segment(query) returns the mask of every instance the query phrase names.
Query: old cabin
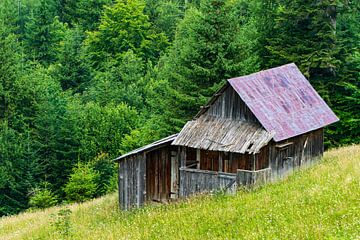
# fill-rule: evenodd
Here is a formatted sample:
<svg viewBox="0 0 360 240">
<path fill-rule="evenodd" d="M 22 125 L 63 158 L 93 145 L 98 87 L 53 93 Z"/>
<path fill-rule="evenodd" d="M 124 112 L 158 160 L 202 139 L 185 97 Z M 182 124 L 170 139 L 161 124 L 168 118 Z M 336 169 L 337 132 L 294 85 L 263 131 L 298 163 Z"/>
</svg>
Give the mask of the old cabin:
<svg viewBox="0 0 360 240">
<path fill-rule="evenodd" d="M 119 165 L 119 202 L 122 209 L 141 206 L 145 201 L 157 201 L 161 202 L 188 196 L 195 193 L 221 189 L 232 192 L 240 185 L 247 186 L 264 183 L 286 175 L 304 165 L 309 165 L 323 155 L 323 130 L 326 126 L 339 120 L 336 116 L 301 73 L 294 63 L 236 78 L 230 79 L 226 83 L 200 111 L 192 120 L 188 122 L 179 133 L 160 140 L 116 158 Z"/>
</svg>

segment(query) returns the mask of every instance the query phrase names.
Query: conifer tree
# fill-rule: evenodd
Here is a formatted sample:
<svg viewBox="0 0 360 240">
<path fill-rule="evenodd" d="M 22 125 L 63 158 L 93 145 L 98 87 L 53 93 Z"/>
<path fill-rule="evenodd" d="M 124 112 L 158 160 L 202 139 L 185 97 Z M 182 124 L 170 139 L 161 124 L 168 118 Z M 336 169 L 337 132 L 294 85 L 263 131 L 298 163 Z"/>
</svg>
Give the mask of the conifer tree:
<svg viewBox="0 0 360 240">
<path fill-rule="evenodd" d="M 76 27 L 75 28 L 67 30 L 64 35 L 64 38 L 59 47 L 59 52 L 57 56 L 57 61 L 52 72 L 54 77 L 59 81 L 61 85 L 63 90 L 71 90 L 75 93 L 79 93 L 83 92 L 88 85 L 91 78 L 90 67 L 88 66 L 88 62 L 83 55 L 82 46 L 83 40 L 85 39 L 85 35 L 80 28 Z"/>
<path fill-rule="evenodd" d="M 265 49 L 261 50 L 262 68 L 273 67 L 292 62 L 296 63 L 300 69 L 315 87 L 318 92 L 340 117 L 340 122 L 328 128 L 325 136 L 327 145 L 345 143 L 353 140 L 358 143 L 358 132 L 354 129 L 359 129 L 360 115 L 357 107 L 359 99 L 358 93 L 359 87 L 359 77 L 357 73 L 360 67 L 357 55 L 359 51 L 359 14 L 353 14 L 360 9 L 358 2 L 338 1 L 327 0 L 319 1 L 308 0 L 304 1 L 276 1 L 261 0 L 259 13 L 264 15 L 257 18 L 268 21 L 269 31 L 263 32 L 261 42 L 265 44 Z M 272 7 L 271 11 L 267 11 L 268 6 Z M 258 24 L 263 23 L 259 20 Z"/>
<path fill-rule="evenodd" d="M 65 26 L 61 23 L 56 15 L 56 6 L 54 2 L 45 0 L 40 0 L 38 5 L 35 5 L 25 25 L 25 35 L 23 40 L 28 59 L 32 61 L 37 61 L 46 66 L 56 61 L 58 47 L 61 40 L 62 40 L 65 29 Z"/>
<path fill-rule="evenodd" d="M 201 2 L 199 9 L 191 8 L 187 11 L 184 18 L 179 24 L 173 45 L 168 55 L 162 58 L 158 66 L 159 70 L 159 74 L 158 78 L 169 81 L 171 88 L 178 92 L 171 97 L 166 105 L 170 105 L 173 110 L 171 115 L 180 123 L 194 115 L 200 105 L 205 103 L 209 97 L 213 94 L 226 79 L 255 71 L 258 69 L 256 52 L 252 45 L 247 45 L 243 37 L 244 33 L 248 31 L 252 23 L 247 21 L 242 22 L 238 20 L 241 16 L 234 17 L 233 13 L 234 9 L 232 4 L 227 5 L 226 0 L 205 0 Z"/>
<path fill-rule="evenodd" d="M 279 1 L 277 8 L 275 10 L 274 23 L 274 27 L 268 38 L 268 45 L 266 46 L 271 56 L 265 57 L 267 67 L 276 66 L 291 62 L 295 62 L 302 71 L 308 77 L 315 78 L 315 76 L 328 77 L 334 76 L 336 68 L 339 64 L 339 60 L 336 57 L 340 49 L 337 43 L 336 32 L 336 16 L 337 12 L 335 3 L 331 0 L 318 1 L 308 0 L 298 0 L 294 1 Z"/>
</svg>

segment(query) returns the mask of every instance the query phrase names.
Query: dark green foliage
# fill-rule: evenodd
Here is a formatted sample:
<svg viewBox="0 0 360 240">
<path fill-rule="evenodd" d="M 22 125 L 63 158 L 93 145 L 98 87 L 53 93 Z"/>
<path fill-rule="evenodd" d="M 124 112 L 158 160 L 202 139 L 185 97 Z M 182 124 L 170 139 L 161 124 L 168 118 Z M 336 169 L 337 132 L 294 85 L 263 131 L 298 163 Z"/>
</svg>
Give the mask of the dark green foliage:
<svg viewBox="0 0 360 240">
<path fill-rule="evenodd" d="M 17 20 L 18 22 L 18 12 L 16 8 L 14 6 L 14 1 L 12 0 L 2 0 L 0 3 L 0 28 L 1 34 L 5 34 L 14 33 L 18 30 Z"/>
<path fill-rule="evenodd" d="M 82 51 L 82 43 L 85 37 L 84 32 L 79 28 L 75 28 L 69 30 L 65 32 L 64 38 L 59 47 L 59 51 L 57 64 L 54 67 L 53 75 L 57 78 L 61 85 L 63 90 L 67 90 L 69 89 L 75 92 L 83 92 L 89 83 L 90 79 L 90 70 L 84 57 Z"/>
<path fill-rule="evenodd" d="M 100 152 L 108 153 L 112 158 L 120 154 L 121 145 L 121 141 L 124 135 L 130 133 L 131 129 L 135 127 L 136 125 L 137 112 L 125 104 L 113 105 L 115 104 L 109 104 L 105 106 L 101 106 L 93 101 L 85 105 L 78 105 L 76 110 L 79 118 L 77 124 L 77 129 L 82 137 L 79 141 L 81 145 L 79 148 L 79 158 L 88 161 L 96 157 Z"/>
<path fill-rule="evenodd" d="M 271 1 L 263 0 L 258 10 L 260 14 L 258 24 L 260 29 L 265 22 L 267 30 L 263 31 L 260 39 L 264 47 L 260 51 L 263 68 L 272 67 L 291 62 L 295 62 L 325 100 L 334 110 L 342 121 L 331 126 L 325 135 L 327 146 L 342 144 L 353 142 L 359 142 L 359 124 L 360 118 L 358 105 L 359 101 L 359 71 L 360 67 L 358 58 L 359 48 L 359 14 L 354 13 L 359 11 L 360 7 L 358 2 L 338 1 L 329 0 L 316 2 L 312 1 Z"/>
<path fill-rule="evenodd" d="M 84 93 L 83 98 L 86 101 L 95 101 L 99 103 L 103 106 L 109 103 L 113 103 L 117 104 L 124 102 L 131 106 L 135 107 L 139 109 L 143 108 L 144 102 L 143 95 L 144 87 L 146 84 L 143 78 L 145 71 L 145 66 L 141 58 L 137 57 L 131 49 L 123 54 L 122 60 L 120 62 L 114 61 L 107 62 L 104 68 L 107 70 L 100 72 L 96 72 L 94 77 L 88 90 Z"/>
<path fill-rule="evenodd" d="M 35 183 L 34 175 L 37 171 L 37 167 L 33 159 L 30 158 L 28 150 L 29 140 L 26 136 L 15 131 L 8 126 L 7 122 L 0 122 L 0 201 L 0 215 L 14 214 L 28 207 L 27 193 L 32 188 Z"/>
<path fill-rule="evenodd" d="M 271 35 L 268 36 L 268 44 L 266 47 L 270 53 L 269 57 L 264 59 L 267 61 L 267 66 L 276 66 L 294 61 L 302 71 L 304 75 L 308 77 L 316 75 L 320 75 L 323 77 L 329 77 L 334 76 L 335 68 L 340 62 L 335 56 L 339 51 L 339 47 L 336 43 L 336 18 L 337 10 L 334 1 L 330 0 L 315 2 L 311 0 L 303 1 L 280 1 L 275 11 L 274 26 Z"/>
<path fill-rule="evenodd" d="M 71 26 L 81 26 L 82 29 L 87 30 L 95 30 L 95 29 L 99 23 L 100 16 L 105 5 L 109 5 L 114 1 L 110 0 L 59 0 L 59 5 L 58 10 L 61 20 Z"/>
<path fill-rule="evenodd" d="M 39 4 L 35 5 L 28 17 L 27 21 L 25 25 L 25 32 L 23 41 L 27 55 L 28 60 L 38 61 L 42 64 L 47 65 L 54 62 L 56 60 L 57 56 L 56 52 L 63 37 L 66 26 L 60 22 L 58 17 L 56 15 L 56 7 L 55 2 L 46 0 L 39 0 Z"/>
<path fill-rule="evenodd" d="M 181 3 L 181 1 L 173 0 L 175 1 L 170 1 L 164 0 L 166 1 L 152 0 L 146 0 L 145 12 L 149 17 L 149 19 L 160 32 L 164 32 L 170 41 L 172 41 L 174 37 L 176 28 L 179 21 L 183 18 L 185 10 L 186 9 L 184 3 Z"/>
<path fill-rule="evenodd" d="M 20 53 L 20 48 L 16 40 L 16 36 L 12 34 L 8 34 L 0 28 L 0 89 L 0 119 L 4 119 L 8 120 L 11 116 L 12 104 L 13 100 L 12 97 L 12 93 L 17 91 L 16 90 L 14 85 L 17 78 L 21 73 L 21 69 L 20 60 L 21 62 Z"/>
<path fill-rule="evenodd" d="M 14 214 L 27 207 L 27 198 L 26 194 L 35 182 L 34 176 L 37 174 L 37 167 L 35 164 L 36 159 L 31 158 L 29 146 L 30 142 L 29 131 L 27 127 L 18 128 L 17 123 L 23 122 L 23 116 L 16 114 L 17 107 L 15 94 L 18 90 L 17 82 L 22 73 L 20 54 L 20 49 L 15 36 L 11 33 L 6 32 L 4 28 L 0 28 L 0 120 L 0 210 L 0 215 Z"/>
<path fill-rule="evenodd" d="M 170 99 L 166 106 L 176 107 L 169 117 L 181 120 L 187 120 L 196 113 L 198 109 L 219 87 L 228 78 L 256 71 L 258 69 L 257 56 L 254 52 L 253 46 L 247 42 L 243 34 L 250 33 L 251 21 L 240 22 L 234 18 L 232 5 L 227 5 L 225 0 L 214 0 L 212 1 L 202 1 L 199 9 L 191 8 L 187 11 L 183 20 L 179 23 L 174 42 L 169 54 L 161 59 L 159 66 L 159 74 L 158 78 L 169 81 L 170 87 L 173 91 L 169 95 Z M 168 122 L 169 127 L 174 124 Z M 172 93 L 174 90 L 178 93 Z"/>
<path fill-rule="evenodd" d="M 42 99 L 38 99 L 33 105 L 37 111 L 36 117 L 32 120 L 34 141 L 33 142 L 33 147 L 36 151 L 36 154 L 43 169 L 42 178 L 52 183 L 56 194 L 62 185 L 65 183 L 73 165 L 77 162 L 77 156 L 79 145 L 76 126 L 74 121 L 76 117 L 68 106 L 69 99 L 61 90 L 60 84 L 53 79 L 43 70 L 39 70 L 35 72 L 35 76 L 30 75 L 30 79 L 26 79 L 28 83 L 32 83 L 32 88 L 39 94 Z"/>
<path fill-rule="evenodd" d="M 98 188 L 97 189 L 97 195 L 102 195 L 111 192 L 115 191 L 117 187 L 117 170 L 116 163 L 112 160 L 114 159 L 109 156 L 109 154 L 101 153 L 99 155 L 95 157 L 95 159 L 91 161 L 91 167 L 100 174 L 99 175 L 99 176 L 96 183 Z"/>
</svg>

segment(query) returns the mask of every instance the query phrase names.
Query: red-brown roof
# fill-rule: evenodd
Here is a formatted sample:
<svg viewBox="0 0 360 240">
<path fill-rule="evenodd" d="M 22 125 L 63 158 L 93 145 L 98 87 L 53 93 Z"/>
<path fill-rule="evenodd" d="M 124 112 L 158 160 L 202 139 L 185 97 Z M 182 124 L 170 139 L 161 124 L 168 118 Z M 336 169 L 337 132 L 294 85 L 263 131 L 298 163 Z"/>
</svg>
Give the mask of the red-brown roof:
<svg viewBox="0 0 360 240">
<path fill-rule="evenodd" d="M 326 126 L 339 120 L 329 107 L 314 89 L 300 71 L 294 63 L 240 77 L 227 80 L 254 114 L 259 121 L 268 132 L 275 132 L 274 140 L 279 141 L 293 137 Z"/>
</svg>

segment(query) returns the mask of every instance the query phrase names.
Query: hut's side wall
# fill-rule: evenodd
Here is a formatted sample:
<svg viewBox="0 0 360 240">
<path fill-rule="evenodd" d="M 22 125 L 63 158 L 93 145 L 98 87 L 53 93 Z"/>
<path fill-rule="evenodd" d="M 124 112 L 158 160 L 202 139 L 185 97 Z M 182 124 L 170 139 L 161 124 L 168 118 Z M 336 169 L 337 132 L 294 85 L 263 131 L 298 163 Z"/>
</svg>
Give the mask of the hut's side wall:
<svg viewBox="0 0 360 240">
<path fill-rule="evenodd" d="M 222 118 L 227 118 L 235 120 L 242 120 L 254 122 L 258 122 L 257 118 L 254 115 L 251 111 L 242 100 L 236 91 L 230 86 L 225 89 L 225 90 L 214 102 L 204 114 Z"/>
<path fill-rule="evenodd" d="M 322 156 L 324 151 L 323 146 L 323 128 L 317 130 L 289 139 L 285 141 L 274 143 L 276 142 L 271 142 L 269 146 L 269 158 L 270 166 L 272 170 L 272 179 L 285 176 L 302 166 L 308 166 L 312 164 Z"/>
<path fill-rule="evenodd" d="M 127 210 L 133 207 L 139 207 L 143 204 L 145 200 L 146 188 L 145 180 L 146 176 L 145 172 L 146 168 L 145 154 L 142 153 L 123 159 L 119 162 L 119 172 L 118 177 L 119 195 L 119 199 L 120 209 Z"/>
</svg>

